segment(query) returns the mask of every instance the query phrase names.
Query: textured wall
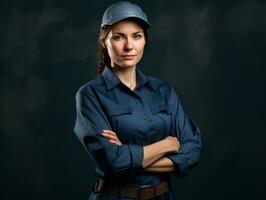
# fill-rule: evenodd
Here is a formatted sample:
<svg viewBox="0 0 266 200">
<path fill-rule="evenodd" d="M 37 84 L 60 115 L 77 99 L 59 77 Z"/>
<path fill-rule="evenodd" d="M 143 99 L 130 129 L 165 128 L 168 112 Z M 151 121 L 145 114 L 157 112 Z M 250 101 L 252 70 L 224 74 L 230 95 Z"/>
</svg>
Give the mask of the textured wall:
<svg viewBox="0 0 266 200">
<path fill-rule="evenodd" d="M 197 0 L 163 1 L 149 1 L 132 1 L 140 4 L 147 14 L 152 24 L 150 35 L 150 43 L 139 66 L 146 73 L 165 80 L 173 84 L 181 97 L 186 112 L 199 124 L 203 134 L 203 147 L 200 165 L 195 168 L 190 175 L 175 181 L 175 187 L 181 199 L 208 199 L 212 200 L 237 199 L 265 199 L 264 182 L 266 175 L 266 105 L 265 51 L 266 39 L 266 1 L 201 1 Z M 33 200 L 46 199 L 62 199 L 66 200 L 79 199 L 87 199 L 94 178 L 93 167 L 87 154 L 73 133 L 75 114 L 75 104 L 74 95 L 79 86 L 96 76 L 96 52 L 98 31 L 104 9 L 114 1 L 62 0 L 14 1 L 0 1 L 0 103 L 1 107 L 0 118 L 0 200 L 21 199 Z"/>
</svg>

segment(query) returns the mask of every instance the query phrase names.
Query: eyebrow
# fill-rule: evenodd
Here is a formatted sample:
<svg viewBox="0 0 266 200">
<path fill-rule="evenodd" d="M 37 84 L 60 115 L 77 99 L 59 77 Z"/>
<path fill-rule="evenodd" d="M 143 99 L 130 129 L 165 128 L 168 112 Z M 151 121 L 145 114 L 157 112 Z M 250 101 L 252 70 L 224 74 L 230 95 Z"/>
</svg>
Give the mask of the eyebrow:
<svg viewBox="0 0 266 200">
<path fill-rule="evenodd" d="M 126 34 L 118 32 L 113 32 L 113 34 L 117 34 L 124 35 Z M 131 34 L 144 33 L 143 31 L 142 31 L 138 31 Z"/>
</svg>

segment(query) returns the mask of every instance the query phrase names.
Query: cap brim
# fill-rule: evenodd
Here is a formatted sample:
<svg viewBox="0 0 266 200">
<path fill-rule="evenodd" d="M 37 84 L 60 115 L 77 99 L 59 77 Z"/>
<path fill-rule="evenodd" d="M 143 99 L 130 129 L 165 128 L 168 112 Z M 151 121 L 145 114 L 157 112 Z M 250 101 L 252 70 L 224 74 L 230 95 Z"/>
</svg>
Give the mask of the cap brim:
<svg viewBox="0 0 266 200">
<path fill-rule="evenodd" d="M 145 27 L 145 28 L 149 28 L 151 25 L 148 21 L 138 16 L 134 15 L 129 15 L 127 16 L 119 16 L 115 18 L 113 18 L 105 23 L 103 24 L 101 24 L 101 28 L 103 28 L 105 26 L 112 25 L 118 22 L 126 19 L 133 18 L 138 20 L 142 22 L 143 22 L 143 23 Z"/>
</svg>

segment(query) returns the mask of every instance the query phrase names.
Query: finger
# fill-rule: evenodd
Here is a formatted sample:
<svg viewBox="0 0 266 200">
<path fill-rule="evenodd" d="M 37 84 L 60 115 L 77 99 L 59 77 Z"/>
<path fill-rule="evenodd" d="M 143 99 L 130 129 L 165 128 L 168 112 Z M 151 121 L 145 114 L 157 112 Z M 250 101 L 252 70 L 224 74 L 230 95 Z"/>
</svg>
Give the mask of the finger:
<svg viewBox="0 0 266 200">
<path fill-rule="evenodd" d="M 111 139 L 110 138 L 109 142 L 119 145 L 121 145 L 121 143 Z"/>
<path fill-rule="evenodd" d="M 111 131 L 103 131 L 104 134 L 115 137 L 116 138 L 118 138 L 116 134 L 117 133 L 115 133 Z"/>
<path fill-rule="evenodd" d="M 107 133 L 101 133 L 106 137 L 114 140 L 118 140 L 118 138 L 117 137 Z"/>
<path fill-rule="evenodd" d="M 104 131 L 102 132 L 107 134 L 110 135 L 117 137 L 117 136 L 114 132 L 108 131 Z"/>
<path fill-rule="evenodd" d="M 117 137 L 117 136 L 109 132 L 102 132 L 102 134 L 109 135 L 110 136 Z"/>
<path fill-rule="evenodd" d="M 103 130 L 103 132 L 108 133 L 114 135 L 116 135 L 116 133 L 110 130 Z"/>
</svg>

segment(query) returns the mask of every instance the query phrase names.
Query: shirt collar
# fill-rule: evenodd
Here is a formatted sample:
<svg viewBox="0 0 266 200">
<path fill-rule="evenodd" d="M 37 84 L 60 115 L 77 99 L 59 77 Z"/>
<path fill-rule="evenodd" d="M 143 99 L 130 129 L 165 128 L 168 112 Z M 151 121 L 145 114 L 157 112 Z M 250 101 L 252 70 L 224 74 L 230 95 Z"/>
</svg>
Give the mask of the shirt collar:
<svg viewBox="0 0 266 200">
<path fill-rule="evenodd" d="M 120 83 L 121 83 L 120 79 L 114 74 L 111 68 L 112 67 L 107 66 L 106 65 L 102 74 L 103 78 L 104 79 L 108 90 L 112 89 Z M 141 86 L 145 84 L 148 80 L 148 79 L 137 67 L 136 70 L 137 82 L 137 86 L 136 88 Z"/>
</svg>

